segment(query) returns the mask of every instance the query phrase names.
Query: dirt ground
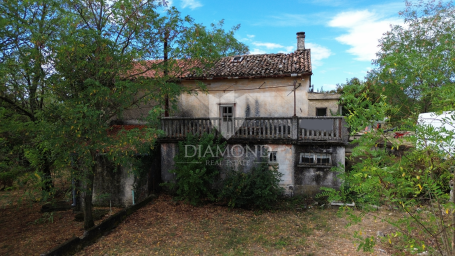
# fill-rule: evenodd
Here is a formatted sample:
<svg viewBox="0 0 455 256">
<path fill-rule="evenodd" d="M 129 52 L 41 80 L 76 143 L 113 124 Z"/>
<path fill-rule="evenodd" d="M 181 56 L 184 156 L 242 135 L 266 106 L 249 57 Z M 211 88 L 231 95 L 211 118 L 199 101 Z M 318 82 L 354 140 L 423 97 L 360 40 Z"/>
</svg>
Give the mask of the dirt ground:
<svg viewBox="0 0 455 256">
<path fill-rule="evenodd" d="M 75 215 L 72 210 L 49 213 L 40 213 L 41 204 L 37 202 L 33 203 L 27 200 L 18 203 L 18 199 L 23 195 L 23 191 L 4 192 L 1 192 L 0 209 L 0 255 L 39 255 L 61 244 L 74 236 L 82 236 L 84 232 L 83 227 L 83 222 L 78 222 L 74 221 Z M 98 224 L 109 216 L 109 214 L 102 219 L 94 222 Z M 112 214 L 120 210 L 120 208 L 112 208 Z M 95 208 L 98 209 L 107 209 L 105 208 Z"/>
<path fill-rule="evenodd" d="M 291 211 L 274 211 L 262 212 L 236 209 L 232 210 L 223 206 L 209 205 L 198 207 L 174 202 L 170 196 L 160 196 L 157 200 L 136 212 L 123 223 L 108 235 L 102 238 L 95 244 L 86 248 L 76 255 L 308 255 L 405 255 L 403 250 L 398 250 L 386 241 L 377 238 L 377 231 L 388 233 L 394 231 L 389 225 L 368 215 L 361 224 L 345 228 L 346 220 L 337 217 L 337 208 L 320 209 L 316 206 L 308 210 L 298 209 Z M 362 236 L 374 236 L 378 243 L 375 247 L 373 253 L 358 252 L 356 241 L 353 237 L 354 232 L 362 229 Z M 377 214 L 391 214 L 391 212 L 378 212 Z"/>
<path fill-rule="evenodd" d="M 362 223 L 346 228 L 346 219 L 337 217 L 337 208 L 323 209 L 317 205 L 310 204 L 312 208 L 296 205 L 291 209 L 283 209 L 271 211 L 258 211 L 234 209 L 212 204 L 198 207 L 174 201 L 167 195 L 161 195 L 156 200 L 134 213 L 109 234 L 91 246 L 87 247 L 76 255 L 283 255 L 407 255 L 392 241 L 387 242 L 387 238 L 377 239 L 377 230 L 387 234 L 393 231 L 391 226 L 368 215 Z M 3 201 L 3 206 L 0 210 L 0 255 L 39 255 L 49 250 L 75 236 L 83 236 L 83 223 L 74 221 L 74 214 L 72 210 L 56 212 L 52 215 L 39 212 L 41 203 L 24 203 L 6 206 Z M 359 241 L 352 237 L 354 232 L 360 230 L 363 237 L 372 235 L 377 243 L 372 254 L 356 251 Z M 374 213 L 378 215 L 388 215 L 397 213 L 386 211 Z M 113 208 L 114 212 L 121 209 Z"/>
</svg>

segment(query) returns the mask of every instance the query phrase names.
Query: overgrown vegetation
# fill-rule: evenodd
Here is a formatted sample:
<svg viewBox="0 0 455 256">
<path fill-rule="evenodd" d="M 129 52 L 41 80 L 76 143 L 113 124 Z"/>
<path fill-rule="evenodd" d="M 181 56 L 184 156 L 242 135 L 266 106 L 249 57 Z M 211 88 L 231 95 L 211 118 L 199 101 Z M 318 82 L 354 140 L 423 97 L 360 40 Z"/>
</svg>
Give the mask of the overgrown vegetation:
<svg viewBox="0 0 455 256">
<path fill-rule="evenodd" d="M 115 164 L 129 165 L 135 159 L 135 155 L 148 152 L 159 132 L 153 125 L 127 131 L 113 132 L 110 125 L 113 119 L 122 119 L 122 111 L 146 102 L 156 102 L 155 111 L 151 113 L 154 123 L 163 111 L 169 112 L 169 106 L 184 89 L 174 79 L 184 72 L 199 71 L 211 65 L 222 56 L 244 54 L 249 50 L 245 45 L 235 39 L 234 34 L 239 26 L 227 31 L 223 29 L 223 22 L 207 27 L 196 23 L 191 17 L 182 15 L 175 7 L 163 8 L 166 1 L 147 0 L 119 1 L 88 1 L 84 0 L 68 1 L 41 0 L 37 1 L 1 1 L 0 6 L 0 103 L 0 186 L 11 188 L 13 183 L 26 175 L 30 177 L 38 176 L 39 190 L 44 192 L 40 199 L 46 200 L 56 194 L 52 178 L 71 168 L 73 174 L 66 176 L 79 181 L 78 189 L 83 200 L 85 228 L 91 228 L 94 222 L 91 217 L 93 183 L 98 153 L 102 153 Z M 155 74 L 153 78 L 143 76 L 147 71 Z"/>
<path fill-rule="evenodd" d="M 226 201 L 229 207 L 251 208 L 270 209 L 273 205 L 283 193 L 284 189 L 279 185 L 282 175 L 275 166 L 269 166 L 269 164 L 265 162 L 257 165 L 247 172 L 231 170 L 227 173 L 225 178 L 222 183 L 222 187 L 218 196 L 219 200 Z"/>
<path fill-rule="evenodd" d="M 213 161 L 221 161 L 221 159 L 216 157 L 217 152 L 217 148 L 221 149 L 223 153 L 227 143 L 220 143 L 218 139 L 216 141 L 214 134 L 205 134 L 201 137 L 189 134 L 185 141 L 179 142 L 178 153 L 174 160 L 176 168 L 169 172 L 175 174 L 175 182 L 166 183 L 165 185 L 175 192 L 177 199 L 184 200 L 196 205 L 206 200 L 213 201 L 217 198 L 216 189 L 214 188 L 215 182 L 219 175 L 219 171 L 216 165 L 206 163 Z"/>
<path fill-rule="evenodd" d="M 388 127 L 394 127 L 398 131 L 406 130 L 412 132 L 409 137 L 395 139 L 384 127 L 361 136 L 352 152 L 352 157 L 358 160 L 351 170 L 343 171 L 339 169 L 339 177 L 343 180 L 344 184 L 341 190 L 325 189 L 330 201 L 354 202 L 365 211 L 359 213 L 347 208 L 343 208 L 353 222 L 359 222 L 367 211 L 383 207 L 400 211 L 404 217 L 398 219 L 386 216 L 381 218 L 395 226 L 396 232 L 386 234 L 385 242 L 396 245 L 410 252 L 418 253 L 426 251 L 433 255 L 455 255 L 455 203 L 449 200 L 449 181 L 455 181 L 454 175 L 450 170 L 454 163 L 453 152 L 454 124 L 455 116 L 452 111 L 443 121 L 448 129 L 419 124 L 417 116 L 422 112 L 436 111 L 438 115 L 445 111 L 452 110 L 455 105 L 454 81 L 455 71 L 453 64 L 455 39 L 454 34 L 455 7 L 452 3 L 430 2 L 406 3 L 407 9 L 400 14 L 405 18 L 406 26 L 394 26 L 381 41 L 381 49 L 374 63 L 379 66 L 370 73 L 365 82 L 351 80 L 343 92 L 342 101 L 347 109 L 346 118 L 353 134 L 358 132 L 375 121 L 389 120 Z M 360 242 L 359 249 L 372 250 L 376 240 L 356 233 Z"/>
<path fill-rule="evenodd" d="M 202 204 L 203 202 L 216 201 L 227 203 L 228 207 L 257 208 L 266 209 L 271 207 L 282 194 L 283 190 L 279 185 L 282 174 L 278 171 L 276 167 L 269 166 L 266 162 L 258 165 L 247 171 L 235 170 L 233 166 L 222 166 L 223 162 L 222 153 L 228 150 L 226 142 L 220 143 L 219 138 L 215 138 L 215 134 L 208 134 L 206 133 L 201 136 L 193 135 L 188 135 L 185 141 L 179 142 L 179 146 L 178 153 L 174 160 L 176 168 L 170 172 L 175 175 L 175 181 L 163 184 L 173 190 L 178 200 L 184 200 L 194 205 Z M 226 168 L 224 175 L 225 176 L 222 180 L 219 172 Z"/>
</svg>

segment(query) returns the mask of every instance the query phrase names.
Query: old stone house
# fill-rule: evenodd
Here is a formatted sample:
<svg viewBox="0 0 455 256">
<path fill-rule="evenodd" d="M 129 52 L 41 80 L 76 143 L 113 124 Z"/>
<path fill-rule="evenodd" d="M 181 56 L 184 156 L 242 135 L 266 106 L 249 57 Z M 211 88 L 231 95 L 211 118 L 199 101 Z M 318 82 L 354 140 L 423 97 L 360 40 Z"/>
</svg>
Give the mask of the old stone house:
<svg viewBox="0 0 455 256">
<path fill-rule="evenodd" d="M 174 168 L 174 158 L 178 150 L 178 142 L 185 139 L 187 133 L 198 134 L 214 131 L 223 136 L 228 143 L 229 155 L 224 155 L 224 164 L 220 165 L 220 169 L 231 168 L 241 171 L 249 170 L 260 157 L 246 150 L 256 148 L 267 148 L 267 160 L 269 164 L 277 166 L 279 171 L 283 174 L 281 184 L 286 190 L 286 194 L 313 194 L 318 192 L 321 186 L 338 188 L 340 184 L 334 172 L 330 170 L 332 166 L 345 164 L 345 148 L 348 138 L 344 118 L 336 115 L 341 111 L 337 103 L 340 95 L 334 94 L 312 93 L 310 89 L 312 72 L 311 59 L 311 50 L 305 48 L 305 33 L 300 31 L 297 35 L 297 50 L 291 53 L 261 54 L 226 57 L 217 62 L 214 67 L 198 76 L 190 72 L 180 78 L 180 84 L 189 88 L 194 88 L 193 93 L 181 95 L 178 100 L 177 110 L 168 117 L 163 117 L 161 123 L 165 136 L 160 139 L 160 172 L 162 181 L 172 181 L 174 176 L 168 172 Z M 140 123 L 137 113 L 146 112 L 148 106 L 144 106 L 126 112 L 124 122 L 131 124 Z M 197 90 L 199 81 L 207 86 L 207 92 Z"/>
</svg>

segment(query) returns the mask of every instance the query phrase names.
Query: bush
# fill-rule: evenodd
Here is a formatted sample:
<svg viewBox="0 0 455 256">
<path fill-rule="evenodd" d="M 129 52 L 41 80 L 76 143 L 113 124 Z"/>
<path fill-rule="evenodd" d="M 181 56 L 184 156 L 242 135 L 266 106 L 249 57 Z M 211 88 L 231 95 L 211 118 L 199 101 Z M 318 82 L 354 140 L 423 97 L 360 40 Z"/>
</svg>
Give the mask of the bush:
<svg viewBox="0 0 455 256">
<path fill-rule="evenodd" d="M 253 168 L 250 172 L 245 173 L 240 171 L 233 171 L 228 172 L 219 194 L 219 200 L 227 202 L 229 207 L 245 207 L 249 208 L 251 207 L 265 209 L 271 208 L 272 204 L 276 201 L 283 192 L 283 188 L 279 186 L 279 184 L 282 174 L 274 167 L 270 167 L 267 163 L 263 163 L 258 166 Z"/>
<path fill-rule="evenodd" d="M 205 155 L 207 148 L 210 147 L 215 155 L 217 146 L 224 150 L 226 143 L 220 144 L 213 134 L 205 134 L 199 138 L 193 135 L 189 134 L 185 142 L 179 142 L 179 150 L 177 156 L 174 158 L 176 169 L 169 171 L 175 175 L 176 179 L 175 183 L 167 183 L 164 185 L 175 191 L 177 199 L 186 201 L 194 205 L 200 204 L 205 200 L 215 201 L 216 197 L 216 192 L 213 185 L 219 173 L 219 171 L 215 165 L 206 165 L 206 161 L 219 161 L 221 160 L 210 154 Z M 192 152 L 185 152 L 185 145 L 195 145 L 197 149 L 203 153 L 199 154 L 191 150 Z"/>
</svg>

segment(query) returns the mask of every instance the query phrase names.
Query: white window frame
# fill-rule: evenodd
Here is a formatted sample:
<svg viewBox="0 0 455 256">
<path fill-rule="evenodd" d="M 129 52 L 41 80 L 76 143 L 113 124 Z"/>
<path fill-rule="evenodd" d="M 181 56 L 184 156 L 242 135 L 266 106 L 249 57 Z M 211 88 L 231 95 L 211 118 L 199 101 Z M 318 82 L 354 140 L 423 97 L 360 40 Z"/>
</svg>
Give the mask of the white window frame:
<svg viewBox="0 0 455 256">
<path fill-rule="evenodd" d="M 312 165 L 326 165 L 328 166 L 332 164 L 331 154 L 323 153 L 300 153 L 299 164 Z M 313 159 L 313 161 L 314 162 L 310 163 L 303 162 L 303 157 Z M 328 163 L 318 163 L 318 159 L 328 159 Z"/>
</svg>

